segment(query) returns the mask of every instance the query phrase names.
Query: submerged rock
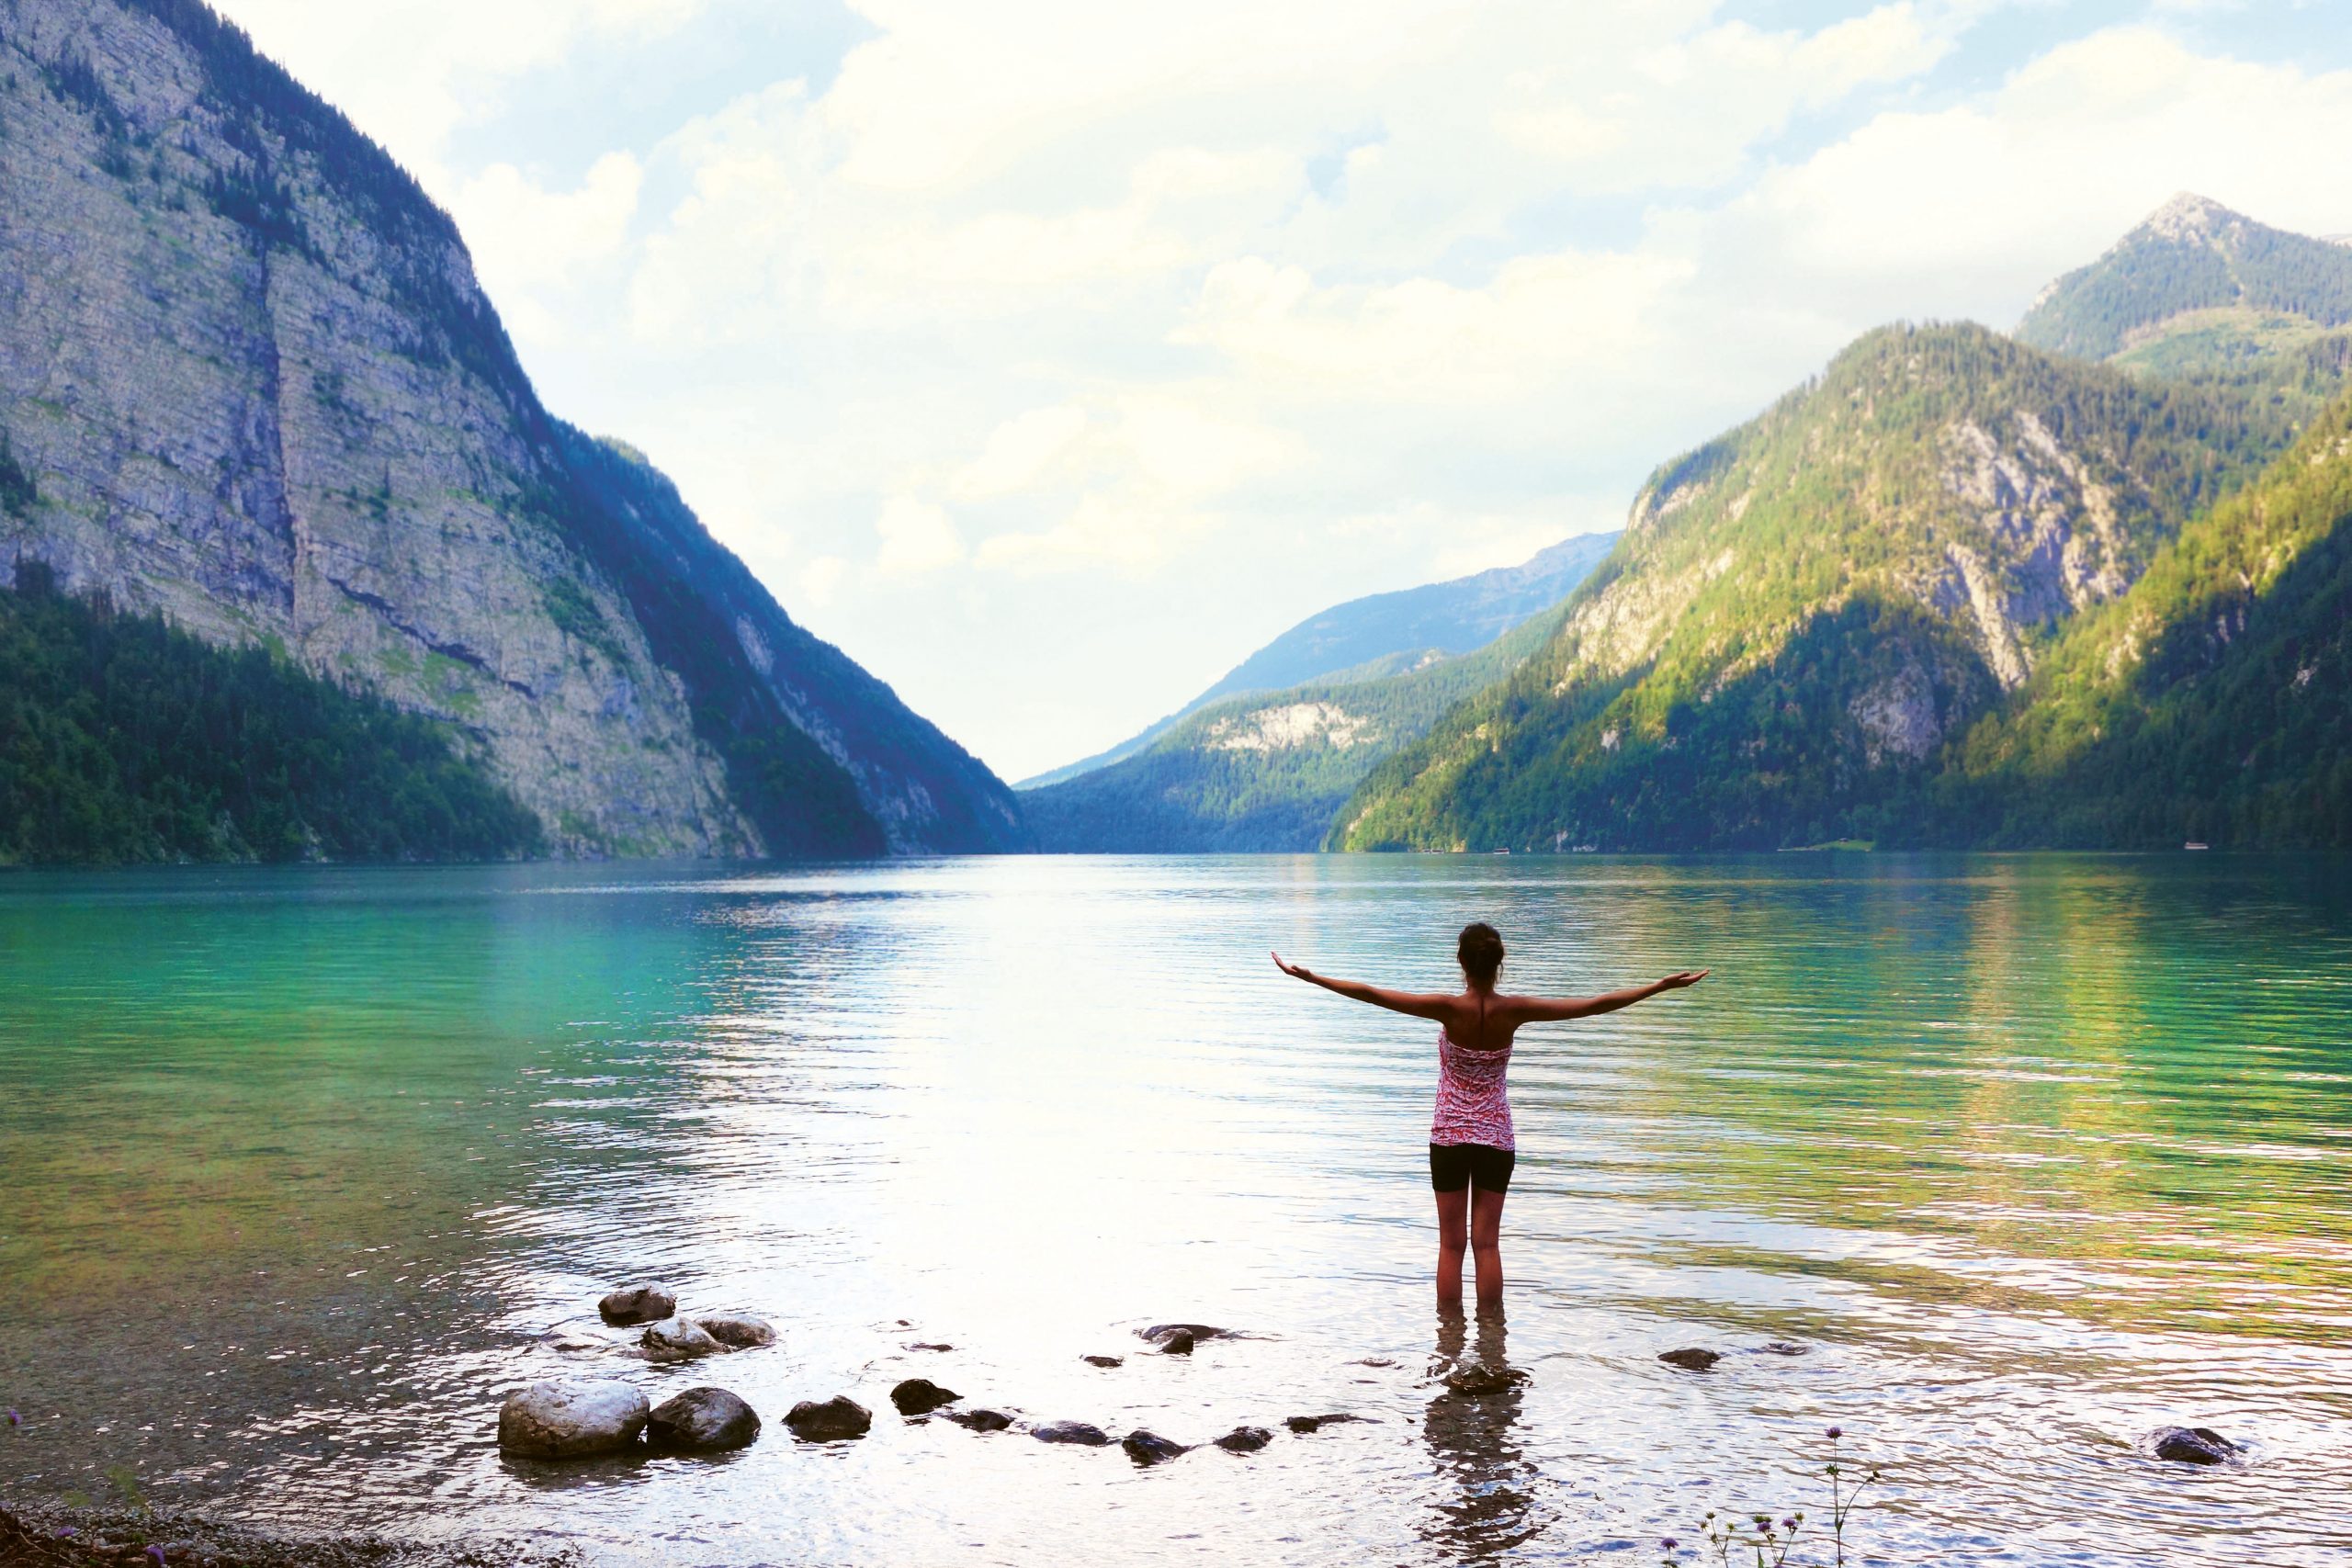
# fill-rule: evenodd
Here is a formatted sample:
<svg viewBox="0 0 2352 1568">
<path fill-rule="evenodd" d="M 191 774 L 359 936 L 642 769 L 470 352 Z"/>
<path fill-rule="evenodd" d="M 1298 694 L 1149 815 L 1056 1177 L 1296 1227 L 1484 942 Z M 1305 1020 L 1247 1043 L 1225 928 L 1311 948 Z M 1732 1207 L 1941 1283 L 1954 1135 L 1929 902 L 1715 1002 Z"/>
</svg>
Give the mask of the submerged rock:
<svg viewBox="0 0 2352 1568">
<path fill-rule="evenodd" d="M 1272 1441 L 1272 1434 L 1267 1428 L 1244 1426 L 1215 1439 L 1215 1446 L 1232 1453 L 1250 1453 L 1263 1449 Z"/>
<path fill-rule="evenodd" d="M 745 1448 L 757 1438 L 762 1427 L 761 1419 L 746 1402 L 728 1390 L 713 1387 L 694 1387 L 651 1409 L 645 1431 L 651 1446 L 674 1451 L 716 1452 Z"/>
<path fill-rule="evenodd" d="M 1082 1361 L 1098 1368 L 1112 1369 L 1123 1366 L 1125 1358 L 1098 1354 L 1088 1354 L 1081 1357 Z"/>
<path fill-rule="evenodd" d="M 1087 1423 L 1073 1421 L 1062 1421 L 1042 1425 L 1034 1428 L 1032 1435 L 1042 1442 L 1090 1446 L 1106 1446 L 1113 1440 L 1099 1427 Z"/>
<path fill-rule="evenodd" d="M 1796 1357 L 1809 1354 L 1810 1347 L 1791 1341 L 1777 1340 L 1765 1343 L 1760 1348 L 1765 1353 L 1786 1357 Z"/>
<path fill-rule="evenodd" d="M 665 1285 L 650 1282 L 639 1282 L 620 1288 L 604 1296 L 598 1303 L 599 1314 L 607 1324 L 624 1326 L 653 1322 L 668 1317 L 675 1311 L 675 1295 Z"/>
<path fill-rule="evenodd" d="M 764 1320 L 748 1316 L 707 1315 L 696 1319 L 704 1331 L 728 1349 L 743 1349 L 774 1344 L 776 1337 L 775 1330 Z"/>
<path fill-rule="evenodd" d="M 1121 1440 L 1122 1449 L 1138 1466 L 1147 1466 L 1178 1457 L 1189 1451 L 1189 1446 L 1179 1443 L 1142 1428 L 1136 1428 Z"/>
<path fill-rule="evenodd" d="M 2158 1429 L 2149 1435 L 2148 1440 L 2156 1457 L 2167 1461 L 2200 1465 L 2222 1464 L 2241 1451 L 2240 1446 L 2211 1428 L 2170 1427 Z"/>
<path fill-rule="evenodd" d="M 1528 1381 L 1528 1373 L 1516 1369 L 1475 1362 L 1456 1369 L 1443 1376 L 1442 1383 L 1451 1393 L 1467 1397 L 1480 1397 L 1504 1392 Z"/>
<path fill-rule="evenodd" d="M 649 1422 L 649 1403 L 644 1392 L 616 1379 L 535 1382 L 509 1396 L 500 1409 L 498 1428 L 499 1446 L 504 1453 L 540 1458 L 571 1458 L 613 1452 L 631 1446 Z"/>
<path fill-rule="evenodd" d="M 911 1378 L 898 1383 L 890 1392 L 891 1402 L 902 1415 L 910 1416 L 927 1414 L 944 1405 L 958 1401 L 962 1396 L 924 1378 Z"/>
<path fill-rule="evenodd" d="M 647 1326 L 639 1339 L 649 1359 L 666 1361 L 683 1360 L 722 1352 L 725 1348 L 702 1324 L 692 1318 L 677 1317 Z"/>
<path fill-rule="evenodd" d="M 1657 1359 L 1687 1371 L 1704 1372 L 1712 1369 L 1721 1359 L 1721 1353 L 1702 1348 L 1688 1347 L 1659 1353 Z"/>
<path fill-rule="evenodd" d="M 913 1352 L 949 1352 L 955 1348 L 953 1345 L 945 1343 L 925 1342 L 911 1342 L 904 1345 L 902 1348 Z"/>
<path fill-rule="evenodd" d="M 1316 1416 L 1295 1416 L 1286 1419 L 1285 1425 L 1292 1433 L 1302 1435 L 1313 1434 L 1327 1426 L 1369 1421 L 1373 1418 L 1351 1414 L 1340 1413 Z"/>
<path fill-rule="evenodd" d="M 871 1427 L 871 1412 L 844 1395 L 822 1402 L 801 1402 L 795 1404 L 785 1418 L 786 1425 L 800 1441 L 824 1442 L 863 1438 Z"/>
<path fill-rule="evenodd" d="M 962 1411 L 942 1411 L 942 1418 L 978 1432 L 989 1432 L 1004 1430 L 1012 1425 L 1012 1418 L 1007 1414 L 990 1409 L 977 1409 Z"/>
<path fill-rule="evenodd" d="M 1238 1332 L 1206 1325 L 1189 1323 L 1171 1323 L 1155 1325 L 1138 1331 L 1139 1337 L 1158 1344 L 1170 1337 L 1182 1335 L 1196 1342 L 1239 1337 Z"/>
<path fill-rule="evenodd" d="M 1195 1348 L 1196 1337 L 1188 1331 L 1179 1330 L 1164 1336 L 1157 1340 L 1158 1347 L 1162 1354 L 1173 1356 L 1190 1356 Z"/>
</svg>

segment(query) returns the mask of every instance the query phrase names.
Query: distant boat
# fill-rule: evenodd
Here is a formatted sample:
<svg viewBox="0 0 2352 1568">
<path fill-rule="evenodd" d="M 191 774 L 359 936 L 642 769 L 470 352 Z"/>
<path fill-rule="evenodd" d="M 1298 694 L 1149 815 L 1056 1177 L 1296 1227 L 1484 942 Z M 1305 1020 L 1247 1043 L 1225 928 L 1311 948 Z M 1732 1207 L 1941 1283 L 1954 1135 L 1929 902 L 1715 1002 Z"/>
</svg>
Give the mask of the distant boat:
<svg viewBox="0 0 2352 1568">
<path fill-rule="evenodd" d="M 2191 840 L 2184 843 L 2184 850 L 2192 852 L 2208 850 L 2210 846 L 2206 842 Z"/>
</svg>

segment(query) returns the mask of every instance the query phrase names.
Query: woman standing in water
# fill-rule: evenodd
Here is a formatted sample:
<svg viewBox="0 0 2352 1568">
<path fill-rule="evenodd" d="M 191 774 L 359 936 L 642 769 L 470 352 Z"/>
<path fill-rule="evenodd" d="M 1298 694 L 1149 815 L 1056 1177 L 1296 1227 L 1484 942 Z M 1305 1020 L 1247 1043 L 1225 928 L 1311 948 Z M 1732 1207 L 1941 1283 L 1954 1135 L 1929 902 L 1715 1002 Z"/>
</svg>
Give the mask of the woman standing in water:
<svg viewBox="0 0 2352 1568">
<path fill-rule="evenodd" d="M 1524 1024 L 1577 1019 L 1623 1009 L 1664 992 L 1694 985 L 1709 971 L 1683 971 L 1645 985 L 1582 998 L 1500 995 L 1495 987 L 1506 949 L 1495 928 L 1479 921 L 1463 928 L 1456 951 L 1466 986 L 1459 995 L 1413 994 L 1322 976 L 1272 955 L 1283 972 L 1348 998 L 1439 1023 L 1440 1077 L 1429 1155 L 1441 1232 L 1436 1291 L 1441 1308 L 1459 1309 L 1464 1239 L 1475 1255 L 1477 1303 L 1482 1311 L 1500 1306 L 1503 1284 L 1499 1251 L 1499 1221 L 1515 1159 L 1515 1141 L 1506 1087 L 1507 1067 L 1516 1032 Z"/>
</svg>

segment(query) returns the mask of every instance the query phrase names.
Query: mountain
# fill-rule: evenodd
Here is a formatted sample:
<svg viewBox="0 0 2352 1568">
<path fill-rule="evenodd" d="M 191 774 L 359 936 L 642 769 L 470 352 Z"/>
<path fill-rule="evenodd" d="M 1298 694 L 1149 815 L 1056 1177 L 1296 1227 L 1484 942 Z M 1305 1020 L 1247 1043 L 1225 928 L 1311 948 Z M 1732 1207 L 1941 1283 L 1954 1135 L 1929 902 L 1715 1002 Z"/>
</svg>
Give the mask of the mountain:
<svg viewBox="0 0 2352 1568">
<path fill-rule="evenodd" d="M 2352 249 L 2339 243 L 2273 229 L 2200 197 L 2183 193 L 2162 208 L 2095 262 L 2063 276 L 2044 290 L 2016 329 L 2018 340 L 2050 352 L 2119 362 L 2164 373 L 2223 367 L 2305 343 L 2352 321 Z"/>
<path fill-rule="evenodd" d="M 1094 771 L 1023 794 L 1025 813 L 1044 850 L 1061 852 L 1214 852 L 1306 851 L 1320 843 L 1338 807 L 1381 760 L 1419 737 L 1450 708 L 1506 675 L 1547 637 L 1552 617 L 1538 615 L 1478 650 L 1452 656 L 1430 654 L 1411 670 L 1391 673 L 1389 660 L 1278 692 L 1227 698 L 1181 716 L 1140 750 Z"/>
<path fill-rule="evenodd" d="M 2011 710 L 1988 716 L 1954 749 L 1928 798 L 1913 806 L 1921 838 L 1996 845 L 2168 848 L 2188 839 L 2223 847 L 2352 849 L 2352 396 L 2340 401 L 2256 483 L 2190 523 L 2125 595 L 2072 625 Z"/>
<path fill-rule="evenodd" d="M 1060 783 L 1135 755 L 1188 717 L 1227 697 L 1252 692 L 1279 692 L 1317 682 L 1352 683 L 1381 674 L 1407 672 L 1437 658 L 1482 649 L 1524 621 L 1562 601 L 1608 552 L 1618 536 L 1609 533 L 1576 536 L 1547 547 L 1524 562 L 1441 582 L 1350 600 L 1300 622 L 1247 659 L 1181 709 L 1105 751 L 1026 780 L 1016 786 L 1024 791 Z"/>
<path fill-rule="evenodd" d="M 838 650 L 807 634 L 698 523 L 666 479 L 625 446 L 593 440 L 547 413 L 519 365 L 452 222 L 387 155 L 197 0 L 17 0 L 0 14 L 0 570 L 38 562 L 62 591 L 134 616 L 154 612 L 212 648 L 262 649 L 293 671 L 437 727 L 457 761 L 529 811 L 549 849 L 568 854 L 822 854 L 1017 849 L 1030 842 L 1009 789 Z"/>
<path fill-rule="evenodd" d="M 1773 848 L 1852 837 L 1968 842 L 1984 829 L 1937 817 L 1931 786 L 1977 725 L 2035 702 L 2037 673 L 2080 616 L 2123 600 L 2152 565 L 2186 548 L 2182 530 L 2283 452 L 2297 434 L 2313 384 L 2343 384 L 2346 338 L 2275 358 L 2261 376 L 2163 380 L 2044 353 L 1975 326 L 1888 327 L 1867 335 L 1758 419 L 1661 468 L 1640 492 L 1620 546 L 1568 603 L 1556 631 L 1513 675 L 1447 714 L 1423 739 L 1380 765 L 1341 811 L 1329 841 L 1347 848 Z"/>
</svg>

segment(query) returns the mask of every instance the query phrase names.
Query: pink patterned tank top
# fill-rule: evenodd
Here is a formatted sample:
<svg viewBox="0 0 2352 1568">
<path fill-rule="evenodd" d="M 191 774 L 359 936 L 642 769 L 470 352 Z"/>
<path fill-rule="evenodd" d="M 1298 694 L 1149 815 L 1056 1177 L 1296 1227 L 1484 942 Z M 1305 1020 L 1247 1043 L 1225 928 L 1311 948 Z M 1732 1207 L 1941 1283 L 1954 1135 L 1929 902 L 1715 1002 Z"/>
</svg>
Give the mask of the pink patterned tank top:
<svg viewBox="0 0 2352 1568">
<path fill-rule="evenodd" d="M 1477 1050 L 1456 1045 L 1442 1027 L 1439 1043 L 1440 1077 L 1430 1142 L 1438 1145 L 1475 1144 L 1507 1151 L 1515 1150 L 1514 1131 L 1505 1082 L 1511 1046 L 1492 1050 Z"/>
</svg>

